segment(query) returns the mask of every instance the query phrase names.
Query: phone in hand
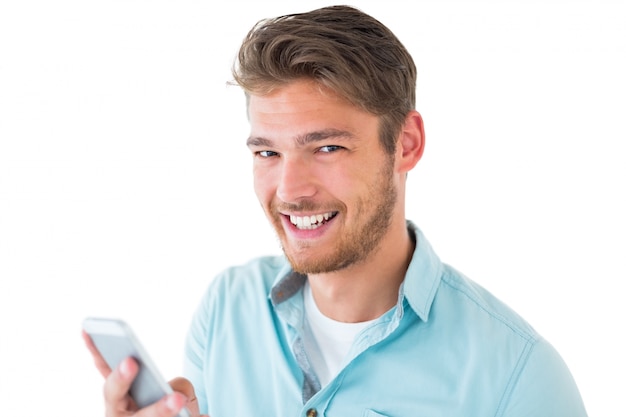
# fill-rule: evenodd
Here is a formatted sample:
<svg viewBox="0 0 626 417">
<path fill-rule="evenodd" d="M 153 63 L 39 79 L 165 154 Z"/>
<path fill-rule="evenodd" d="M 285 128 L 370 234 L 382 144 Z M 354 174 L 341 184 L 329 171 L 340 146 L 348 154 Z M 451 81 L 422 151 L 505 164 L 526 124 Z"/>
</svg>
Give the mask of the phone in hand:
<svg viewBox="0 0 626 417">
<path fill-rule="evenodd" d="M 111 369 L 115 369 L 121 361 L 128 357 L 133 357 L 139 366 L 139 371 L 128 392 L 138 407 L 142 408 L 152 404 L 166 395 L 173 393 L 172 389 L 162 376 L 130 327 L 123 320 L 108 318 L 87 317 L 83 322 L 83 330 L 90 336 L 91 340 Z M 179 412 L 178 417 L 190 417 L 188 410 L 184 409 Z"/>
</svg>

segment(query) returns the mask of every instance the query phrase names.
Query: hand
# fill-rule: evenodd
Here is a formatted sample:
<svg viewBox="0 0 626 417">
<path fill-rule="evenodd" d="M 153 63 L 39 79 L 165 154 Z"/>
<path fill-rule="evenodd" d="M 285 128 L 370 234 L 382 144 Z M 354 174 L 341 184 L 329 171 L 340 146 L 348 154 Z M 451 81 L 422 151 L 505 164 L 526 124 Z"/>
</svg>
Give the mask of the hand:
<svg viewBox="0 0 626 417">
<path fill-rule="evenodd" d="M 170 381 L 170 385 L 175 392 L 165 397 L 153 404 L 142 409 L 138 409 L 128 394 L 131 384 L 138 372 L 138 364 L 131 358 L 124 359 L 117 368 L 112 371 L 94 345 L 89 336 L 83 331 L 83 338 L 88 349 L 92 355 L 95 364 L 100 373 L 105 377 L 104 392 L 106 417 L 175 417 L 183 407 L 187 407 L 192 417 L 200 417 L 198 404 L 192 384 L 185 378 L 176 378 Z"/>
</svg>

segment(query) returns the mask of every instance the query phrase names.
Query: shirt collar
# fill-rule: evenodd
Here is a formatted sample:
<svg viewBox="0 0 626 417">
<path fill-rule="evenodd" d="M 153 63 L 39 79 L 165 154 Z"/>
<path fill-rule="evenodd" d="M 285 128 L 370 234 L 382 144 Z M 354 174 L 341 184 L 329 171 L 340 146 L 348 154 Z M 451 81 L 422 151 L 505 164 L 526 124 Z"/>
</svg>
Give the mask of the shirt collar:
<svg viewBox="0 0 626 417">
<path fill-rule="evenodd" d="M 404 295 L 412 308 L 423 321 L 427 321 L 434 297 L 441 280 L 443 265 L 431 246 L 419 228 L 418 228 L 411 222 L 407 220 L 407 227 L 415 234 L 416 244 L 415 250 L 405 276 L 400 295 Z"/>
<path fill-rule="evenodd" d="M 410 306 L 423 321 L 427 321 L 434 297 L 440 282 L 443 266 L 440 260 L 419 228 L 412 221 L 407 221 L 407 227 L 415 239 L 416 244 L 412 259 L 407 270 L 399 295 L 399 306 L 405 297 Z M 287 262 L 285 266 L 280 272 L 271 290 L 269 297 L 275 307 L 291 297 L 301 290 L 306 280 L 306 275 L 294 272 Z"/>
</svg>

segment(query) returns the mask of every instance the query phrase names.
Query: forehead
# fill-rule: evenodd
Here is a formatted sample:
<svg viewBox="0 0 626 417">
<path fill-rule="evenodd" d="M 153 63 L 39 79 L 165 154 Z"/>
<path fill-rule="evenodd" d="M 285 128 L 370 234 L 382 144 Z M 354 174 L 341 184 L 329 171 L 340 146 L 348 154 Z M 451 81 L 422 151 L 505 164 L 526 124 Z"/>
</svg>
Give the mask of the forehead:
<svg viewBox="0 0 626 417">
<path fill-rule="evenodd" d="M 248 109 L 251 117 L 257 116 L 278 115 L 276 116 L 311 112 L 322 112 L 331 107 L 351 107 L 347 101 L 341 98 L 331 90 L 317 83 L 307 80 L 299 80 L 288 83 L 265 94 L 250 94 L 248 102 Z"/>
<path fill-rule="evenodd" d="M 267 94 L 259 95 L 250 95 L 248 102 L 248 112 L 252 133 L 260 135 L 274 134 L 278 135 L 282 133 L 294 135 L 301 134 L 311 131 L 334 129 L 351 132 L 358 135 L 373 129 L 377 130 L 378 122 L 378 117 L 355 106 L 332 91 L 312 81 L 304 80 L 289 83 Z"/>
</svg>

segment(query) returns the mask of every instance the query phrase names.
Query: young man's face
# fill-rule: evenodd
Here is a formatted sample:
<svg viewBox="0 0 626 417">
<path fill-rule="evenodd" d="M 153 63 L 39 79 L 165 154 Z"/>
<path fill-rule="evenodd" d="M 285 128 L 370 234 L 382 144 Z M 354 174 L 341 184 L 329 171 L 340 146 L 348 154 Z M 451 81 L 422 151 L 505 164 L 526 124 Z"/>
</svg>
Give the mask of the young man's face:
<svg viewBox="0 0 626 417">
<path fill-rule="evenodd" d="M 378 245 L 388 230 L 397 205 L 397 188 L 394 179 L 394 156 L 385 153 L 379 141 L 379 118 L 363 111 L 309 81 L 296 81 L 265 96 L 251 96 L 249 102 L 249 117 L 252 131 L 247 143 L 254 156 L 254 185 L 257 196 L 280 239 L 284 251 L 296 271 L 310 274 L 330 272 L 342 269 L 366 258 Z"/>
</svg>

